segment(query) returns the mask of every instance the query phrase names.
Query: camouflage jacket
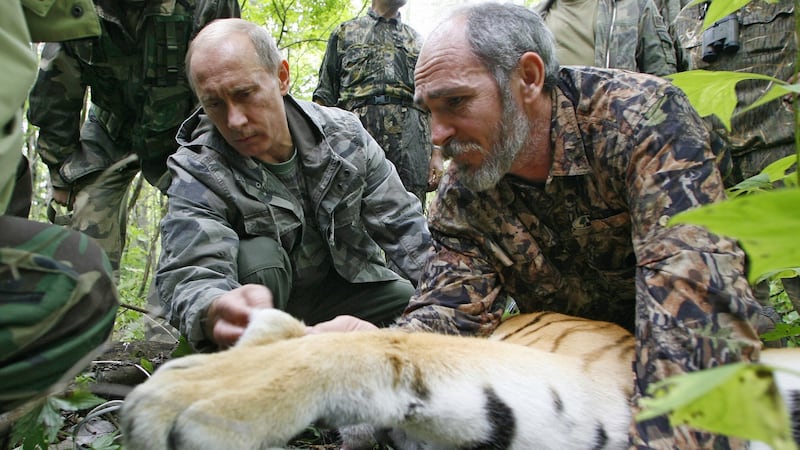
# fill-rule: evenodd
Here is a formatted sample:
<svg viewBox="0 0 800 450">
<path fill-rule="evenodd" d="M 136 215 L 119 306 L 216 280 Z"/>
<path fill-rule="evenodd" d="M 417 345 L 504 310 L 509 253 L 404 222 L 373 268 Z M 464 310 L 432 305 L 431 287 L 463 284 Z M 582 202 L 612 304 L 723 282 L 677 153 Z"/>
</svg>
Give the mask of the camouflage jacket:
<svg viewBox="0 0 800 450">
<path fill-rule="evenodd" d="M 29 121 L 40 128 L 37 150 L 51 171 L 51 181 L 54 186 L 65 187 L 86 175 L 106 168 L 132 151 L 139 155 L 144 176 L 154 185 L 166 171 L 165 158 L 176 150 L 174 136 L 179 125 L 195 108 L 195 100 L 185 76 L 184 58 L 190 40 L 203 25 L 216 18 L 239 16 L 239 6 L 236 0 L 157 0 L 137 1 L 97 0 L 97 10 L 101 20 L 102 35 L 95 39 L 82 39 L 46 44 L 43 49 L 39 75 L 30 95 Z M 99 148 L 81 144 L 80 132 L 86 87 L 91 87 L 92 120 L 100 120 L 114 142 L 111 148 Z"/>
<path fill-rule="evenodd" d="M 758 356 L 759 339 L 750 322 L 760 311 L 744 274 L 745 255 L 734 241 L 711 234 L 700 226 L 666 226 L 670 218 L 682 211 L 725 198 L 707 128 L 681 91 L 657 77 L 623 71 L 575 67 L 562 69 L 558 88 L 552 93 L 553 105 L 550 139 L 553 160 L 547 183 L 533 186 L 507 175 L 495 189 L 480 193 L 469 192 L 449 169 L 430 208 L 429 223 L 436 253 L 426 265 L 417 292 L 397 325 L 406 328 L 451 333 L 487 335 L 496 327 L 508 302 L 513 299 L 522 312 L 549 310 L 619 323 L 634 332 L 637 338 L 636 358 L 637 392 L 643 393 L 651 382 L 667 376 Z M 646 439 L 658 439 L 663 421 L 654 430 L 642 423 Z"/>
<path fill-rule="evenodd" d="M 94 36 L 100 33 L 99 23 L 96 12 L 90 0 L 82 0 L 43 2 L 28 0 L 15 1 L 11 0 L 0 3 L 0 52 L 4 66 L 3 86 L 0 90 L 0 213 L 5 213 L 14 185 L 15 175 L 23 146 L 22 123 L 22 108 L 36 73 L 36 56 L 30 46 L 31 40 L 39 41 L 58 39 L 71 39 Z"/>
<path fill-rule="evenodd" d="M 595 33 L 595 67 L 616 68 L 663 76 L 675 73 L 677 69 L 673 40 L 664 21 L 652 0 L 599 0 L 596 21 L 594 25 Z M 555 0 L 548 0 L 537 4 L 536 9 L 544 18 Z M 556 41 L 569 38 L 556 36 Z"/>
<path fill-rule="evenodd" d="M 305 218 L 303 206 L 263 164 L 242 156 L 228 146 L 204 115 L 198 112 L 184 123 L 179 134 L 180 149 L 167 161 L 174 180 L 169 189 L 169 209 L 161 224 L 162 252 L 156 282 L 161 301 L 169 306 L 173 323 L 200 349 L 205 338 L 200 323 L 210 302 L 218 296 L 239 286 L 236 268 L 239 238 L 270 235 L 280 242 L 289 254 L 310 221 L 315 221 L 326 242 L 332 265 L 343 278 L 356 283 L 399 279 L 398 275 L 386 268 L 382 251 L 412 280 L 417 280 L 431 248 L 430 235 L 418 200 L 404 189 L 394 168 L 354 115 L 345 111 L 296 100 L 286 95 L 285 100 L 288 121 L 311 199 L 317 217 Z M 298 266 L 304 261 L 291 261 Z"/>
<path fill-rule="evenodd" d="M 703 36 L 702 25 L 704 17 L 705 4 L 689 7 L 681 12 L 676 22 L 676 29 L 690 69 L 745 72 L 770 76 L 788 82 L 794 74 L 797 49 L 795 38 L 795 3 L 790 0 L 781 0 L 774 3 L 755 1 L 749 3 L 737 12 L 739 50 L 733 54 L 721 53 L 714 62 L 703 62 Z M 731 123 L 731 131 L 728 136 L 732 155 L 736 156 L 753 151 L 768 149 L 783 154 L 792 154 L 794 150 L 794 115 L 792 105 L 777 99 L 749 111 L 740 111 L 751 104 L 770 88 L 772 83 L 766 80 L 748 80 L 737 83 L 736 89 L 739 105 Z M 722 130 L 721 122 L 717 122 L 717 128 Z"/>
<path fill-rule="evenodd" d="M 320 68 L 318 85 L 313 94 L 313 99 L 325 105 L 342 107 L 349 110 L 353 110 L 353 102 L 364 98 L 385 95 L 407 100 L 413 104 L 414 84 L 414 70 L 421 46 L 421 38 L 418 32 L 398 19 L 385 19 L 369 9 L 367 15 L 340 24 L 330 36 L 325 54 Z"/>
</svg>

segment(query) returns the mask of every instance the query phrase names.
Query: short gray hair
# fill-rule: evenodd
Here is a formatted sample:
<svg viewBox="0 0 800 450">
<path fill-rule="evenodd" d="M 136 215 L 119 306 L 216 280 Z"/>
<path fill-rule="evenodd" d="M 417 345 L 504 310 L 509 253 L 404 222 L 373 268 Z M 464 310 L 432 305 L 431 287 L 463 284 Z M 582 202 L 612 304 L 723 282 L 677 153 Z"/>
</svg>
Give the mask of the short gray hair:
<svg viewBox="0 0 800 450">
<path fill-rule="evenodd" d="M 518 65 L 520 57 L 527 52 L 536 52 L 542 59 L 545 66 L 544 90 L 549 91 L 555 88 L 558 77 L 559 65 L 555 52 L 555 39 L 538 13 L 526 7 L 513 4 L 485 3 L 465 7 L 454 13 L 455 17 L 460 16 L 466 19 L 466 37 L 474 54 L 492 74 L 498 86 L 502 89 L 509 82 L 512 72 Z"/>
</svg>

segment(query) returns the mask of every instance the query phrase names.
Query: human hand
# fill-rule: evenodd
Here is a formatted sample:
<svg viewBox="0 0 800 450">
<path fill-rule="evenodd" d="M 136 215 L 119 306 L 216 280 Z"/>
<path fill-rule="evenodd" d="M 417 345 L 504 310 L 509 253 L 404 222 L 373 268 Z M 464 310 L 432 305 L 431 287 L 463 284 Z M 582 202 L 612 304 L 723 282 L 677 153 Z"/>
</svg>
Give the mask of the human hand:
<svg viewBox="0 0 800 450">
<path fill-rule="evenodd" d="M 249 321 L 250 314 L 254 309 L 273 308 L 272 294 L 269 289 L 262 285 L 252 284 L 247 284 L 226 293 L 214 300 L 209 307 L 207 312 L 205 330 L 206 336 L 216 343 L 221 350 L 233 346 L 242 334 Z"/>
<path fill-rule="evenodd" d="M 371 323 L 357 318 L 353 316 L 345 315 L 340 315 L 328 321 L 319 323 L 311 327 L 307 327 L 306 334 L 316 334 L 328 332 L 340 332 L 363 331 L 377 330 L 379 328 Z"/>
<path fill-rule="evenodd" d="M 60 188 L 52 187 L 52 192 L 51 196 L 53 201 L 60 205 L 65 206 L 69 208 L 73 207 L 74 200 L 74 196 L 71 188 Z"/>
</svg>

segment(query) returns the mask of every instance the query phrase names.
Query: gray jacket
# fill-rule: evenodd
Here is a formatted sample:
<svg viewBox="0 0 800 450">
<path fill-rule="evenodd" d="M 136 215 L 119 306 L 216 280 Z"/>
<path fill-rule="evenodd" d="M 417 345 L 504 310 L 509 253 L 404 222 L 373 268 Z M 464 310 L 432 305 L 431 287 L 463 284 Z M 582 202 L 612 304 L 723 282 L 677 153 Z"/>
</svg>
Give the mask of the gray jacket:
<svg viewBox="0 0 800 450">
<path fill-rule="evenodd" d="M 194 113 L 181 127 L 178 138 L 181 148 L 167 161 L 173 180 L 168 192 L 169 209 L 161 224 L 162 253 L 156 277 L 156 284 L 162 303 L 166 305 L 173 324 L 197 346 L 205 339 L 201 322 L 210 303 L 225 292 L 238 288 L 237 263 L 239 239 L 260 236 L 275 237 L 289 253 L 307 226 L 303 206 L 270 171 L 257 161 L 243 156 L 231 149 L 201 110 Z M 419 200 L 405 190 L 394 168 L 354 114 L 335 108 L 329 108 L 285 96 L 285 103 L 288 122 L 315 214 L 313 218 L 326 242 L 333 268 L 345 279 L 353 283 L 392 280 L 401 278 L 385 266 L 383 251 L 415 285 L 431 247 L 431 239 Z"/>
</svg>

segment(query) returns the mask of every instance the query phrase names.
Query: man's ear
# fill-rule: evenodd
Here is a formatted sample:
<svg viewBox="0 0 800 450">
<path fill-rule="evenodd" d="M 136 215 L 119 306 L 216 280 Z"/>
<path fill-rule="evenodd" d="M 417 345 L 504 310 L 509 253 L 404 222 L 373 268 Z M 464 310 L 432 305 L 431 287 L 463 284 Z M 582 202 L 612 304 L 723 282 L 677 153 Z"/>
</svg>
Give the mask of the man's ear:
<svg viewBox="0 0 800 450">
<path fill-rule="evenodd" d="M 290 74 L 289 65 L 287 60 L 282 60 L 279 67 L 278 73 L 278 77 L 280 84 L 280 89 L 281 95 L 285 95 L 288 93 L 290 85 Z"/>
<path fill-rule="evenodd" d="M 537 96 L 542 90 L 545 78 L 544 62 L 537 52 L 526 52 L 520 58 L 518 63 L 520 82 L 522 85 L 522 91 L 524 98 L 532 95 Z"/>
</svg>

